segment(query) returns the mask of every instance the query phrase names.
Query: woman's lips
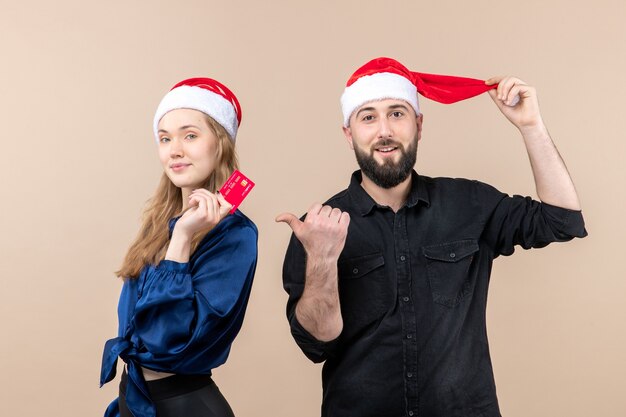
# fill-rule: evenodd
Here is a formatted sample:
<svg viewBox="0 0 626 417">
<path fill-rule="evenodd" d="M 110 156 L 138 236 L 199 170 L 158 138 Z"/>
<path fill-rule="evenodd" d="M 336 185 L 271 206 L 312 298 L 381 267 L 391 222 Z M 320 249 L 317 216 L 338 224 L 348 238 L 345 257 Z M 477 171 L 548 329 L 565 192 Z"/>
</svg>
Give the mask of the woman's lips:
<svg viewBox="0 0 626 417">
<path fill-rule="evenodd" d="M 171 171 L 178 172 L 183 170 L 192 164 L 183 164 L 177 163 L 179 164 L 174 164 L 169 167 L 173 170 Z"/>
</svg>

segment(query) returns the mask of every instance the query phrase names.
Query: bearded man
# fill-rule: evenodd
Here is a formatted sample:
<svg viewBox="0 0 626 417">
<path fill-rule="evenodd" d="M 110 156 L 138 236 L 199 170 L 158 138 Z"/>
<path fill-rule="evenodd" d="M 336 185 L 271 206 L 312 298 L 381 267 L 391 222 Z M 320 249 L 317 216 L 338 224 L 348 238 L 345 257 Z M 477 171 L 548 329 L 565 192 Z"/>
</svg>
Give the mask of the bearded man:
<svg viewBox="0 0 626 417">
<path fill-rule="evenodd" d="M 322 417 L 395 417 L 404 416 L 445 417 L 500 416 L 487 338 L 485 312 L 492 261 L 500 255 L 511 255 L 517 245 L 527 249 L 587 236 L 578 197 L 567 170 L 541 118 L 535 89 L 515 77 L 495 77 L 485 81 L 412 72 L 394 59 L 378 58 L 359 68 L 349 80 L 341 99 L 344 119 L 343 131 L 361 169 L 353 173 L 349 187 L 322 204 L 314 204 L 302 220 L 290 213 L 280 214 L 276 220 L 288 223 L 294 231 L 285 257 L 283 273 L 284 287 L 288 294 L 287 315 L 293 337 L 306 356 L 314 362 L 325 362 L 322 373 L 323 392 Z M 487 91 L 504 116 L 520 131 L 529 156 L 539 201 L 527 197 L 509 196 L 486 184 L 466 179 L 431 178 L 413 170 L 424 121 L 418 105 L 418 94 L 447 104 Z"/>
</svg>

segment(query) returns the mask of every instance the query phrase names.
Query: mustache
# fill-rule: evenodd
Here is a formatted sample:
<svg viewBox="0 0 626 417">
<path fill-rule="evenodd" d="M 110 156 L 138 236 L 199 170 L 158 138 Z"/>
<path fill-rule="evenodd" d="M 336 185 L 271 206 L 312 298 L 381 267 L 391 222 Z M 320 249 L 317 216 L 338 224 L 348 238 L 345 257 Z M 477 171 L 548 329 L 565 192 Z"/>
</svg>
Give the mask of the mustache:
<svg viewBox="0 0 626 417">
<path fill-rule="evenodd" d="M 404 150 L 404 146 L 396 140 L 388 138 L 386 138 L 378 141 L 372 144 L 371 147 L 372 150 L 378 147 L 394 146 Z"/>
</svg>

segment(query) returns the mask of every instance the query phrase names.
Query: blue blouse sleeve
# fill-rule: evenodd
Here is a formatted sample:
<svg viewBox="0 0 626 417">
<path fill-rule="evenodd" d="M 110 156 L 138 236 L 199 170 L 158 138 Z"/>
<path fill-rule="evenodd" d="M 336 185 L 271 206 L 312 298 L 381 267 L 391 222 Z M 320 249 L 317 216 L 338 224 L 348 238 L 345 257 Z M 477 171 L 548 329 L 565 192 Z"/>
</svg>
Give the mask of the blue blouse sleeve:
<svg viewBox="0 0 626 417">
<path fill-rule="evenodd" d="M 207 237 L 199 247 L 189 263 L 182 263 L 166 260 L 160 262 L 158 266 L 146 267 L 139 278 L 139 292 L 132 322 L 135 334 L 140 342 L 140 349 L 147 351 L 148 357 L 142 360 L 142 365 L 159 370 L 178 372 L 198 372 L 198 365 L 192 363 L 194 358 L 203 358 L 206 369 L 219 365 L 225 360 L 229 346 L 240 329 L 250 291 L 257 260 L 257 230 L 252 224 L 241 227 L 224 227 Z M 206 363 L 206 358 L 212 358 L 212 363 Z"/>
</svg>

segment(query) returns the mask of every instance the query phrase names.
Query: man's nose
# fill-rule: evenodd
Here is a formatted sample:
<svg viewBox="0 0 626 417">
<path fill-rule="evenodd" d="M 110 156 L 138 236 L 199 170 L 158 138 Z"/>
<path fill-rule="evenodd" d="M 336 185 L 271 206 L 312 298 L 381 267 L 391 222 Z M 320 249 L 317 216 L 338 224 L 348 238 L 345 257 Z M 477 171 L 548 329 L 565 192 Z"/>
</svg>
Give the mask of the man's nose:
<svg viewBox="0 0 626 417">
<path fill-rule="evenodd" d="M 385 119 L 384 117 L 379 119 L 379 124 L 378 129 L 379 127 L 378 136 L 381 138 L 388 138 L 392 137 L 392 127 L 390 122 L 386 117 Z"/>
</svg>

